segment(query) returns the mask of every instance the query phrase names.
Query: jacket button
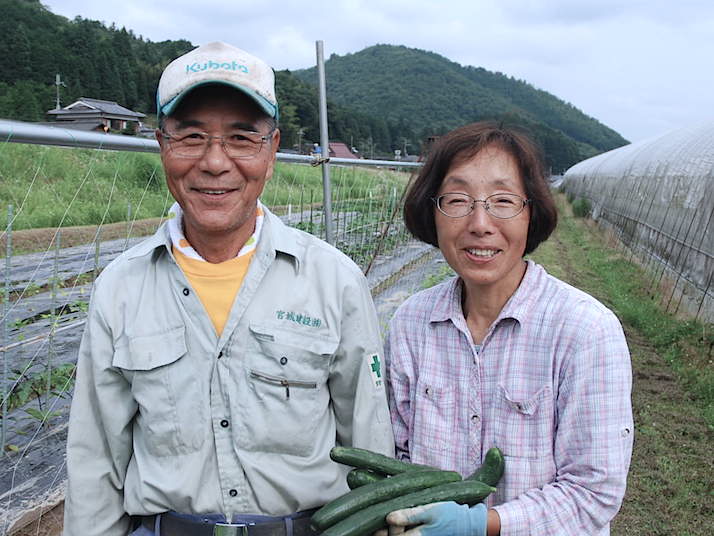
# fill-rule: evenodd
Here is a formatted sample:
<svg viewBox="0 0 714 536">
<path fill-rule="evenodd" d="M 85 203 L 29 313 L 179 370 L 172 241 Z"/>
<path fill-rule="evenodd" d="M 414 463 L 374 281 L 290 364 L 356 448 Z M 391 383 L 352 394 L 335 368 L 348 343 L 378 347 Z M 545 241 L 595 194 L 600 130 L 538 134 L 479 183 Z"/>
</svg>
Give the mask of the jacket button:
<svg viewBox="0 0 714 536">
<path fill-rule="evenodd" d="M 219 360 L 221 357 L 222 359 L 223 353 L 221 350 L 218 355 Z"/>
<path fill-rule="evenodd" d="M 184 296 L 188 296 L 190 292 L 188 288 L 184 288 L 183 290 L 183 294 Z"/>
<path fill-rule="evenodd" d="M 227 428 L 229 425 L 229 421 L 224 419 L 224 420 L 221 421 L 220 424 L 222 427 Z"/>
<path fill-rule="evenodd" d="M 287 357 L 284 356 L 280 358 L 280 363 L 281 365 L 285 365 L 288 361 Z"/>
<path fill-rule="evenodd" d="M 232 489 L 229 491 L 229 495 L 232 497 L 238 496 L 237 495 L 238 493 L 236 489 Z"/>
</svg>

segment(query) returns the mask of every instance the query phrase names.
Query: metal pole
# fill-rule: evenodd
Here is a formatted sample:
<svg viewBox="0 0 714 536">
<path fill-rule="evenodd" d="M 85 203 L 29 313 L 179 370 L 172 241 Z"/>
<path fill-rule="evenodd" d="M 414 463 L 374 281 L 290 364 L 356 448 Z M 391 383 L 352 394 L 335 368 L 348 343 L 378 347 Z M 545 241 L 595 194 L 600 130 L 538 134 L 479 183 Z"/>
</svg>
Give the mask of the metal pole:
<svg viewBox="0 0 714 536">
<path fill-rule="evenodd" d="M 329 157 L 329 143 L 327 113 L 326 86 L 325 78 L 324 59 L 323 41 L 316 41 L 317 62 L 319 97 L 319 115 L 320 133 L 322 152 L 322 158 L 325 159 L 322 164 L 323 190 L 323 203 L 325 222 L 325 239 L 330 244 L 334 244 L 334 239 L 332 229 L 332 213 L 329 165 L 327 161 Z"/>
<path fill-rule="evenodd" d="M 9 342 L 10 283 L 12 248 L 12 236 L 13 206 L 9 204 L 6 234 L 6 255 L 5 282 L 3 306 L 3 348 L 7 347 Z M 2 420 L 0 432 L 0 454 L 5 453 L 6 436 L 8 419 L 7 420 L 9 394 L 8 389 L 8 357 L 7 350 L 3 350 L 3 375 L 2 382 L 3 386 L 2 391 Z"/>
<path fill-rule="evenodd" d="M 130 200 L 127 205 L 127 233 L 124 247 L 124 251 L 127 249 L 131 232 L 132 206 Z"/>
<path fill-rule="evenodd" d="M 46 381 L 48 404 L 52 387 L 51 380 L 52 366 L 54 355 L 54 340 L 55 332 L 58 320 L 57 298 L 59 283 L 59 258 L 61 247 L 61 230 L 58 230 L 56 235 L 55 252 L 51 290 L 51 325 L 48 340 L 48 358 L 46 368 L 46 372 L 47 376 Z"/>
</svg>

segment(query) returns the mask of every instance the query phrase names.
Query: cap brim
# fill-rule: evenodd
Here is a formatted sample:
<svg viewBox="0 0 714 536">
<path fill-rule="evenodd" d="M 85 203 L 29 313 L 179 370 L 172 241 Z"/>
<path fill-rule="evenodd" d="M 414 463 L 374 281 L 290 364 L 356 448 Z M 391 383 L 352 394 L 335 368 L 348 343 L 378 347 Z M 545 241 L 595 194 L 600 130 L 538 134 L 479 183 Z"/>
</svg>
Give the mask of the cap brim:
<svg viewBox="0 0 714 536">
<path fill-rule="evenodd" d="M 230 87 L 239 91 L 251 98 L 268 116 L 277 120 L 279 116 L 278 107 L 254 91 L 238 84 L 234 84 L 223 80 L 205 80 L 197 83 L 185 89 L 162 107 L 157 105 L 158 117 L 166 116 L 170 116 L 185 97 L 198 87 L 209 85 L 222 85 Z"/>
</svg>

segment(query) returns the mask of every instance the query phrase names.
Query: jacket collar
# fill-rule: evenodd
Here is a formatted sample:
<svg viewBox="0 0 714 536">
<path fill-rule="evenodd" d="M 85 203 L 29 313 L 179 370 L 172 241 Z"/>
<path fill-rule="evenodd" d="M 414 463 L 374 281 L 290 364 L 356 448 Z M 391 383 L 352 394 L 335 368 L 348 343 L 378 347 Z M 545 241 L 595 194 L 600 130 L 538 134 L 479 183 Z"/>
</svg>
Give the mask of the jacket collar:
<svg viewBox="0 0 714 536">
<path fill-rule="evenodd" d="M 283 253 L 293 257 L 298 265 L 302 259 L 304 252 L 301 242 L 288 226 L 284 223 L 263 204 L 265 217 L 261 234 L 258 240 L 258 251 L 271 251 Z M 155 250 L 163 248 L 167 251 L 171 251 L 172 243 L 166 222 L 164 222 L 154 234 L 136 246 L 127 251 L 126 255 L 130 259 L 152 254 Z"/>
</svg>

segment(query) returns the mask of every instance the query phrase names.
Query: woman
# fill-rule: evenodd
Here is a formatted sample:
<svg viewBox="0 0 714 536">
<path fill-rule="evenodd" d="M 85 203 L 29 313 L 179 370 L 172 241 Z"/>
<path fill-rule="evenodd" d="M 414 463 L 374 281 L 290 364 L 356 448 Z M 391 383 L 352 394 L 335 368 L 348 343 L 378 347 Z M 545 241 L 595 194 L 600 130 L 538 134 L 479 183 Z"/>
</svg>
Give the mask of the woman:
<svg viewBox="0 0 714 536">
<path fill-rule="evenodd" d="M 391 412 L 398 456 L 416 463 L 430 464 L 469 475 L 479 466 L 488 448 L 499 446 L 506 459 L 505 475 L 485 505 L 469 507 L 445 503 L 394 512 L 387 518 L 394 531 L 403 526 L 419 525 L 405 534 L 438 535 L 578 535 L 609 534 L 609 523 L 618 510 L 624 494 L 633 441 L 630 357 L 621 325 L 612 312 L 590 296 L 547 274 L 543 267 L 523 259 L 551 234 L 557 222 L 556 209 L 544 176 L 544 166 L 536 146 L 526 135 L 513 129 L 483 121 L 454 130 L 437 142 L 405 199 L 405 222 L 412 235 L 439 248 L 457 277 L 414 295 L 399 308 L 390 324 L 386 345 Z"/>
</svg>

